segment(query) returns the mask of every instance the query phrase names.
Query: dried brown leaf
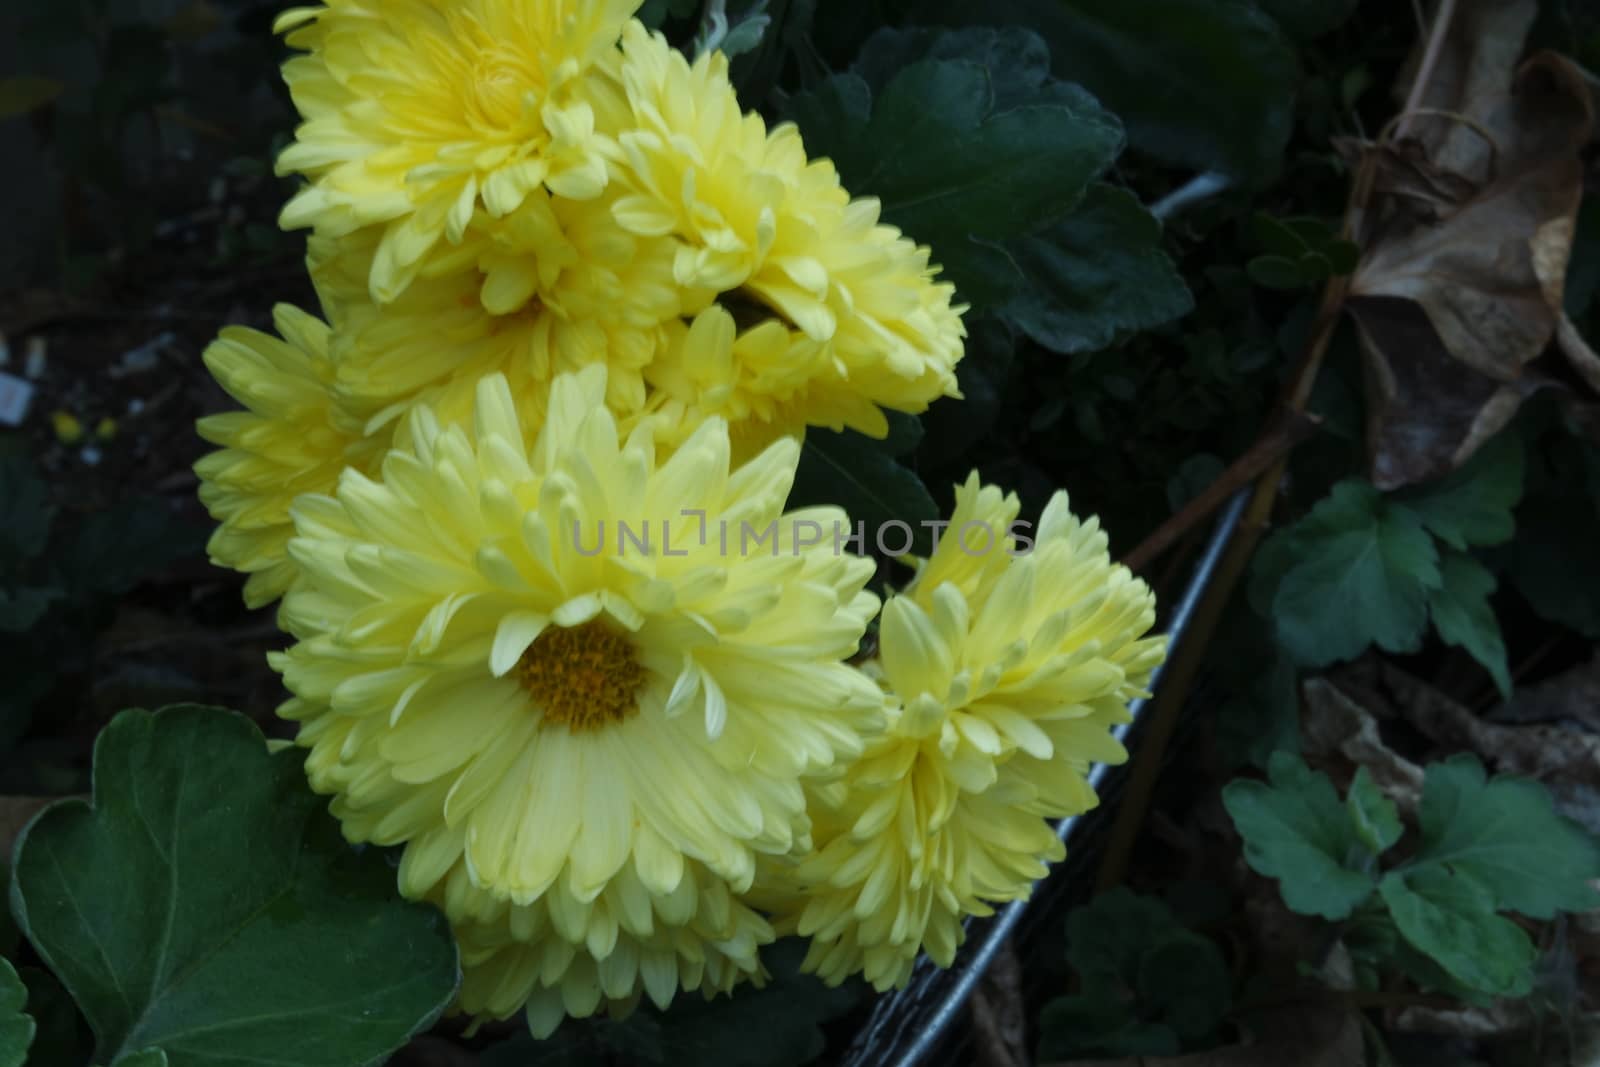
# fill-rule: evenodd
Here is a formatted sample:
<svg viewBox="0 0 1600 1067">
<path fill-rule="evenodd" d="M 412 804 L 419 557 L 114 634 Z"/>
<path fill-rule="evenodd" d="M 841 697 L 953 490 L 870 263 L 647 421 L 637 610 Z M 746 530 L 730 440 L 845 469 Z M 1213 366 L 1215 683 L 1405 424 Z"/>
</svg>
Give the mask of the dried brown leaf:
<svg viewBox="0 0 1600 1067">
<path fill-rule="evenodd" d="M 1467 4 L 1452 29 L 1411 140 L 1364 148 L 1375 181 L 1374 229 L 1351 285 L 1348 305 L 1357 323 L 1367 370 L 1368 438 L 1373 482 L 1385 490 L 1427 480 L 1451 471 L 1508 422 L 1527 395 L 1560 382 L 1534 363 L 1558 332 L 1563 286 L 1582 189 L 1580 151 L 1594 133 L 1594 105 L 1581 71 L 1556 53 L 1538 53 L 1513 74 L 1510 64 L 1523 37 L 1504 28 L 1522 4 Z"/>
<path fill-rule="evenodd" d="M 1414 815 L 1420 796 L 1424 775 L 1422 768 L 1392 751 L 1381 739 L 1376 717 L 1359 703 L 1326 679 L 1313 678 L 1303 685 L 1302 742 L 1306 756 L 1314 760 L 1339 755 L 1357 767 L 1366 767 L 1380 790 L 1392 799 L 1406 816 Z"/>
</svg>

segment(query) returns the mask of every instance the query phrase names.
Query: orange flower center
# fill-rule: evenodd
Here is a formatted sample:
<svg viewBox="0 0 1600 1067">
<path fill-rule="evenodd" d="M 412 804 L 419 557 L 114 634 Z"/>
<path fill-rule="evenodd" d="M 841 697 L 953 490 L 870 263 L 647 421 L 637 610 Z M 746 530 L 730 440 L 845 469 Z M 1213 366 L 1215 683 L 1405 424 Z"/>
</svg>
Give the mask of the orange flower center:
<svg viewBox="0 0 1600 1067">
<path fill-rule="evenodd" d="M 545 629 L 521 657 L 513 673 L 541 711 L 547 723 L 558 724 L 575 733 L 593 731 L 625 720 L 638 712 L 636 694 L 646 675 L 627 639 L 599 619 L 571 627 L 552 626 Z"/>
</svg>

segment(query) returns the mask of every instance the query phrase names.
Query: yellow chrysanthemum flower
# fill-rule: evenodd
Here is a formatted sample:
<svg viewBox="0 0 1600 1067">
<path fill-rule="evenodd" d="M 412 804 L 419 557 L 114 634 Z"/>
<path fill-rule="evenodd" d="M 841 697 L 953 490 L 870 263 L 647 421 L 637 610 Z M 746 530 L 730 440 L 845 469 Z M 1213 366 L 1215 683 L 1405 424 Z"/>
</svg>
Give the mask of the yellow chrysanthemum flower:
<svg viewBox="0 0 1600 1067">
<path fill-rule="evenodd" d="M 791 123 L 768 130 L 759 114 L 741 112 L 723 53 L 703 53 L 693 64 L 634 19 L 623 30 L 620 92 L 592 92 L 599 127 L 614 132 L 625 162 L 614 170 L 615 180 L 628 191 L 613 208 L 620 223 L 641 236 L 672 235 L 679 243 L 673 267 L 679 285 L 731 295 L 795 334 L 788 352 L 791 378 L 802 367 L 850 387 L 856 394 L 884 407 L 918 413 L 939 396 L 958 396 L 954 374 L 966 334 L 949 283 L 936 283 L 928 252 L 878 220 L 879 204 L 871 198 L 851 200 L 829 160 L 808 161 L 799 132 Z M 734 382 L 746 404 L 760 404 L 763 393 L 760 368 Z M 855 415 L 852 427 L 880 437 L 887 430 L 881 413 Z M 659 381 L 673 401 L 695 406 L 698 396 Z"/>
<path fill-rule="evenodd" d="M 645 406 L 646 387 L 641 371 L 658 354 L 667 325 L 676 324 L 690 295 L 674 283 L 671 242 L 632 235 L 613 221 L 609 194 L 581 202 L 537 193 L 493 226 L 474 223 L 451 256 L 432 259 L 414 284 L 389 304 L 375 304 L 366 297 L 366 278 L 379 238 L 370 230 L 336 239 L 312 237 L 308 261 L 320 294 L 334 317 L 340 401 L 356 413 L 396 416 L 412 403 L 425 402 L 448 419 L 470 411 L 477 380 L 492 372 L 506 375 L 523 409 L 537 412 L 544 404 L 535 401 L 554 376 L 601 362 L 609 367 L 607 402 L 619 413 L 636 412 Z"/>
<path fill-rule="evenodd" d="M 867 665 L 896 703 L 888 730 L 839 781 L 815 788 L 814 852 L 790 871 L 773 866 L 783 926 L 813 938 L 806 966 L 834 984 L 859 971 L 880 990 L 905 982 L 919 949 L 947 967 L 962 939 L 962 916 L 990 914 L 992 902 L 1023 899 L 1064 849 L 1047 820 L 1081 812 L 1097 803 L 1086 777 L 1090 762 L 1119 763 L 1126 755 L 1108 728 L 1128 720 L 1127 701 L 1140 694 L 1166 651 L 1163 637 L 1144 637 L 1154 621 L 1154 599 L 1146 585 L 1109 559 L 1106 539 L 1095 521 L 1081 522 L 1069 512 L 1065 493 L 1056 493 L 1042 515 L 1031 552 L 1012 556 L 1016 543 L 1006 535 L 1018 513 L 1017 500 L 979 483 L 975 473 L 959 491 L 951 525 L 908 589 L 886 602 L 881 619 L 877 663 Z"/>
<path fill-rule="evenodd" d="M 292 9 L 275 25 L 291 46 L 306 53 L 285 63 L 284 75 L 304 122 L 278 161 L 279 173 L 301 173 L 312 181 L 283 210 L 285 228 L 312 227 L 327 236 L 341 236 L 371 225 L 383 230 L 368 275 L 373 299 L 388 302 L 403 292 L 445 238 L 457 244 L 480 211 L 498 219 L 509 215 L 541 187 L 574 200 L 595 197 L 606 185 L 605 143 L 595 132 L 593 111 L 578 89 L 592 65 L 616 61 L 615 41 L 639 0 L 462 0 L 444 5 L 434 0 L 327 0 L 324 6 Z"/>
<path fill-rule="evenodd" d="M 247 410 L 203 417 L 196 428 L 204 440 L 222 447 L 198 461 L 199 497 L 219 524 L 207 547 L 213 563 L 249 574 L 243 595 L 252 608 L 280 598 L 297 571 L 284 550 L 293 530 L 289 507 L 300 493 L 328 493 L 346 467 L 371 470 L 386 441 L 363 438 L 360 423 L 341 412 L 333 400 L 334 366 L 328 350 L 329 329 L 322 321 L 293 307 L 281 304 L 273 312 L 280 339 L 244 327 L 228 327 L 206 350 L 202 359 L 215 378 Z"/>
<path fill-rule="evenodd" d="M 727 423 L 711 419 L 659 465 L 648 426 L 622 439 L 605 403 L 606 369 L 599 365 L 554 380 L 544 423 L 531 449 L 507 382 L 497 375 L 481 382 L 470 427 L 442 424 L 427 406 L 415 408 L 376 480 L 347 471 L 333 496 L 300 498 L 289 552 L 305 576 L 286 596 L 279 617 L 298 643 L 272 660 L 293 695 L 280 712 L 298 722 L 313 788 L 328 793 L 350 839 L 404 845 L 401 890 L 440 901 L 470 946 L 465 1008 L 500 1015 L 531 997 L 533 1026 L 549 1028 L 555 1008 L 586 1015 L 602 1000 L 623 1009 L 642 991 L 664 1004 L 672 987 L 722 989 L 759 968 L 754 949 L 771 931 L 733 898 L 750 888 L 758 856 L 784 856 L 810 847 L 803 781 L 859 754 L 862 734 L 882 721 L 883 693 L 847 663 L 878 603 L 863 587 L 874 565 L 841 552 L 819 532 L 850 529 L 838 508 L 783 512 L 800 446 L 785 438 L 746 464 L 730 469 Z"/>
</svg>

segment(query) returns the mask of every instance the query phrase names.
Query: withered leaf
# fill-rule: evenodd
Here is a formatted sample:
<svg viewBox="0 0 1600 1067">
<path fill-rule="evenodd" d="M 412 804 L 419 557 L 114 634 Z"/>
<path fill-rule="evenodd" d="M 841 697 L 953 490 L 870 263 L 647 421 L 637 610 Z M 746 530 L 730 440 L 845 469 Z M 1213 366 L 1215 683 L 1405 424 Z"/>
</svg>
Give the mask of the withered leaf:
<svg viewBox="0 0 1600 1067">
<path fill-rule="evenodd" d="M 1431 479 L 1453 470 L 1510 420 L 1525 399 L 1539 389 L 1564 387 L 1554 370 L 1538 363 L 1561 322 L 1562 292 L 1582 188 L 1580 151 L 1594 133 L 1594 106 L 1580 71 L 1557 53 L 1539 52 L 1513 74 L 1506 40 L 1474 40 L 1467 31 L 1489 32 L 1481 8 L 1526 6 L 1466 4 L 1464 19 L 1449 38 L 1411 140 L 1362 148 L 1374 173 L 1373 232 L 1352 282 L 1348 305 L 1358 325 L 1367 373 L 1369 450 L 1372 482 L 1384 490 Z"/>
</svg>

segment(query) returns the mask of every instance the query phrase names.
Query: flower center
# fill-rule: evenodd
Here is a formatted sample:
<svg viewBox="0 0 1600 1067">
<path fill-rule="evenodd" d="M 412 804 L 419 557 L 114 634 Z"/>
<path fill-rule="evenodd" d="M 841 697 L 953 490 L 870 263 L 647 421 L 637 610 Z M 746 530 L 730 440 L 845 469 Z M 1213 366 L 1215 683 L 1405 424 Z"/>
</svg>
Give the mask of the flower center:
<svg viewBox="0 0 1600 1067">
<path fill-rule="evenodd" d="M 510 134 L 518 132 L 524 124 L 524 93 L 538 88 L 525 59 L 504 48 L 489 48 L 476 58 L 470 82 L 465 87 L 465 101 L 469 120 L 483 132 Z"/>
<path fill-rule="evenodd" d="M 637 714 L 636 692 L 646 676 L 627 639 L 598 619 L 573 627 L 548 626 L 522 655 L 513 673 L 543 713 L 546 722 L 562 725 L 574 733 L 597 730 Z"/>
</svg>

